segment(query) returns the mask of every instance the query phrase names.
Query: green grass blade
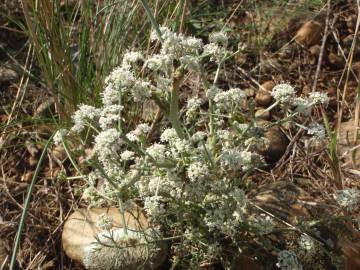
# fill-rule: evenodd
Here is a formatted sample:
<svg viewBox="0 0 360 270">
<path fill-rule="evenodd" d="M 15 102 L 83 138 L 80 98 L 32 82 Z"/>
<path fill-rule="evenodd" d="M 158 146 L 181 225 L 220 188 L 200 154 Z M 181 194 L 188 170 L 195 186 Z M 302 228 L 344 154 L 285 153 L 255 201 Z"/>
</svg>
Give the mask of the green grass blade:
<svg viewBox="0 0 360 270">
<path fill-rule="evenodd" d="M 41 168 L 42 164 L 47 152 L 47 150 L 51 143 L 54 135 L 54 133 L 48 140 L 43 150 L 39 160 L 32 179 L 28 190 L 24 205 L 23 211 L 21 216 L 19 225 L 18 230 L 16 236 L 10 263 L 10 270 L 14 270 L 15 269 L 16 259 L 17 253 L 20 245 L 21 237 L 22 232 L 25 224 L 25 222 L 29 208 L 29 206 L 33 189 L 35 185 L 36 180 Z"/>
<path fill-rule="evenodd" d="M 150 21 L 156 32 L 161 42 L 163 41 L 162 36 L 162 34 L 159 27 L 158 23 L 157 23 L 153 14 L 148 4 L 147 0 L 140 0 Z"/>
</svg>

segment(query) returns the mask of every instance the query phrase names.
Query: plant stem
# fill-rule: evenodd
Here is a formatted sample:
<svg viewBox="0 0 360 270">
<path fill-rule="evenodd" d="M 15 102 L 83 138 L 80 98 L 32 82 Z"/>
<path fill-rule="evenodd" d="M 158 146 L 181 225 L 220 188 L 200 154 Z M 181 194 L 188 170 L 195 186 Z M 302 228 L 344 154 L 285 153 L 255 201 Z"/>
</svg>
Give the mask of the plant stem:
<svg viewBox="0 0 360 270">
<path fill-rule="evenodd" d="M 179 113 L 179 89 L 182 82 L 183 82 L 184 76 L 182 68 L 180 66 L 175 72 L 173 80 L 172 90 L 171 94 L 170 107 L 169 120 L 176 131 L 180 139 L 184 139 L 184 132 L 178 117 Z"/>
</svg>

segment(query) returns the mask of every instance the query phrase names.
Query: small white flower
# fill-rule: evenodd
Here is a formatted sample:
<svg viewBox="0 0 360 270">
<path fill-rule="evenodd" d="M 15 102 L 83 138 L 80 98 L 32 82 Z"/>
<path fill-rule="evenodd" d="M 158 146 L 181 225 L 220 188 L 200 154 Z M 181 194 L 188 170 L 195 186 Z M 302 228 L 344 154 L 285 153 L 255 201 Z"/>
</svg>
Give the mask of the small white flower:
<svg viewBox="0 0 360 270">
<path fill-rule="evenodd" d="M 215 86 L 211 86 L 206 92 L 206 95 L 209 100 L 213 100 L 217 94 L 221 93 L 222 91 L 222 90 Z"/>
<path fill-rule="evenodd" d="M 187 70 L 191 71 L 195 71 L 195 72 L 200 70 L 199 61 L 199 59 L 197 57 L 189 55 L 184 55 L 186 56 L 183 56 L 179 59 L 181 64 L 185 65 L 187 69 Z"/>
<path fill-rule="evenodd" d="M 258 217 L 254 218 L 254 227 L 257 229 L 260 234 L 260 235 L 264 235 L 272 233 L 275 227 L 274 221 L 273 220 L 270 216 L 262 214 Z"/>
<path fill-rule="evenodd" d="M 147 214 L 152 217 L 155 218 L 160 216 L 164 214 L 165 213 L 164 204 L 161 202 L 162 198 L 161 196 L 154 196 L 150 197 L 146 197 L 144 203 L 144 208 Z"/>
<path fill-rule="evenodd" d="M 317 92 L 312 92 L 309 94 L 309 98 L 313 104 L 317 105 L 322 104 L 327 105 L 329 101 L 329 99 L 327 95 L 327 93 Z"/>
<path fill-rule="evenodd" d="M 214 32 L 216 33 L 211 33 L 209 37 L 210 42 L 213 43 L 219 44 L 225 47 L 227 46 L 228 41 L 228 37 L 226 33 L 224 32 Z"/>
<path fill-rule="evenodd" d="M 114 86 L 114 88 L 118 90 L 125 87 L 130 87 L 135 83 L 136 79 L 134 76 L 133 72 L 122 66 L 115 68 L 105 80 L 105 84 Z"/>
<path fill-rule="evenodd" d="M 215 43 L 209 43 L 203 47 L 203 55 L 206 56 L 210 56 L 210 60 L 218 63 L 219 64 L 224 58 L 227 54 L 227 52 L 225 48 Z"/>
<path fill-rule="evenodd" d="M 101 110 L 101 112 L 99 120 L 100 127 L 104 130 L 111 127 L 113 125 L 118 121 L 120 120 L 120 113 L 123 109 L 123 106 L 119 105 L 108 105 Z"/>
<path fill-rule="evenodd" d="M 135 102 L 140 102 L 144 101 L 150 97 L 151 95 L 151 87 L 152 87 L 150 83 L 145 81 L 139 80 L 137 80 L 131 90 L 131 94 L 133 97 Z"/>
<path fill-rule="evenodd" d="M 358 209 L 360 205 L 360 191 L 354 188 L 350 189 L 347 189 L 341 190 L 337 192 L 336 199 L 340 206 L 345 207 L 349 209 L 349 211 L 352 211 Z"/>
<path fill-rule="evenodd" d="M 248 151 L 241 151 L 234 149 L 225 149 L 222 153 L 220 159 L 221 163 L 223 167 L 232 170 L 238 170 L 240 169 L 247 170 L 253 167 L 252 157 L 252 153 Z"/>
<path fill-rule="evenodd" d="M 171 71 L 173 64 L 173 60 L 169 55 L 165 55 L 155 54 L 157 55 L 152 55 L 151 57 L 147 59 L 146 64 L 147 67 L 152 70 L 161 70 L 167 73 L 170 71 Z"/>
<path fill-rule="evenodd" d="M 237 150 L 233 149 L 225 149 L 222 153 L 220 159 L 222 166 L 226 168 L 231 170 L 235 170 L 240 169 L 242 164 L 241 165 L 242 160 L 241 156 L 241 152 Z"/>
<path fill-rule="evenodd" d="M 72 118 L 74 122 L 74 126 L 70 129 L 74 132 L 80 132 L 85 128 L 86 124 L 95 120 L 100 114 L 100 110 L 92 106 L 81 104 L 83 105 L 80 105 L 78 110 L 75 113 Z"/>
<path fill-rule="evenodd" d="M 197 113 L 200 109 L 201 103 L 201 99 L 197 98 L 192 98 L 187 101 L 186 110 L 186 117 L 187 121 L 191 121 L 197 114 Z"/>
<path fill-rule="evenodd" d="M 187 175 L 191 181 L 196 182 L 194 181 L 199 181 L 203 180 L 207 177 L 208 177 L 210 172 L 208 167 L 205 163 L 201 162 L 192 162 L 187 169 Z"/>
<path fill-rule="evenodd" d="M 124 53 L 122 64 L 124 66 L 131 66 L 131 64 L 135 64 L 140 61 L 145 59 L 144 58 L 143 55 L 139 52 L 131 51 Z"/>
<path fill-rule="evenodd" d="M 192 54 L 194 54 L 199 50 L 202 48 L 203 44 L 201 40 L 193 37 L 185 37 L 187 38 L 183 38 L 182 43 L 183 48 L 185 52 Z"/>
<path fill-rule="evenodd" d="M 126 151 L 122 152 L 120 156 L 123 161 L 127 161 L 132 160 L 135 158 L 135 153 L 133 151 L 125 150 Z"/>
<path fill-rule="evenodd" d="M 271 94 L 275 99 L 275 100 L 280 102 L 281 103 L 291 103 L 295 97 L 295 91 L 293 87 L 291 85 L 287 84 L 278 84 L 280 85 L 276 85 L 272 90 Z"/>
<path fill-rule="evenodd" d="M 135 131 L 130 131 L 130 132 L 126 134 L 126 138 L 131 142 L 136 142 L 140 140 L 140 138 L 133 132 Z"/>
<path fill-rule="evenodd" d="M 326 132 L 324 126 L 318 123 L 314 122 L 315 123 L 311 123 L 307 129 L 307 133 L 314 136 L 314 139 L 319 140 L 324 139 L 326 136 Z"/>
<path fill-rule="evenodd" d="M 219 108 L 221 109 L 228 110 L 237 105 L 246 98 L 246 95 L 241 90 L 237 88 L 234 88 L 227 91 L 218 93 L 214 98 L 214 101 Z"/>
<path fill-rule="evenodd" d="M 315 254 L 317 250 L 316 245 L 313 239 L 309 236 L 303 233 L 299 239 L 299 245 L 302 250 L 305 251 L 307 256 L 310 256 L 315 255 Z"/>
<path fill-rule="evenodd" d="M 162 134 L 160 138 L 161 141 L 164 142 L 173 142 L 177 139 L 179 138 L 174 128 L 167 128 L 169 129 L 165 129 Z"/>
<path fill-rule="evenodd" d="M 295 111 L 301 113 L 305 113 L 303 114 L 308 115 L 312 112 L 311 111 L 313 104 L 311 101 L 311 100 L 300 97 L 298 97 L 294 99 L 294 102 L 293 102 L 296 107 Z"/>
<path fill-rule="evenodd" d="M 160 27 L 161 36 L 162 38 L 166 38 L 169 33 L 170 33 L 170 29 L 166 27 L 162 27 L 164 26 Z M 155 29 L 151 31 L 150 37 L 151 41 L 155 41 L 159 40 L 159 36 L 156 30 Z"/>
<path fill-rule="evenodd" d="M 57 145 L 61 144 L 64 138 L 68 133 L 69 131 L 65 129 L 59 129 L 55 134 L 53 138 L 54 144 Z"/>
<path fill-rule="evenodd" d="M 282 270 L 301 270 L 303 269 L 301 265 L 298 261 L 296 254 L 292 251 L 287 250 L 283 250 L 279 252 L 278 257 L 278 262 L 276 265 Z"/>
<path fill-rule="evenodd" d="M 175 158 L 176 157 L 180 154 L 189 153 L 191 147 L 188 141 L 186 140 L 176 139 L 175 141 L 171 142 L 169 142 L 171 146 L 171 151 Z"/>
<path fill-rule="evenodd" d="M 139 124 L 133 132 L 133 134 L 137 136 L 141 136 L 145 135 L 150 132 L 151 129 L 149 125 L 145 123 L 141 123 L 143 124 Z"/>
<path fill-rule="evenodd" d="M 202 131 L 198 131 L 192 135 L 191 140 L 192 142 L 196 143 L 204 140 L 206 136 L 206 133 Z"/>
<path fill-rule="evenodd" d="M 129 88 L 133 86 L 136 80 L 133 73 L 126 67 L 122 66 L 114 69 L 111 73 L 105 80 L 105 88 L 101 95 L 102 95 L 102 102 L 105 106 L 107 105 L 118 104 L 121 96 L 122 92 L 126 92 Z"/>
<path fill-rule="evenodd" d="M 167 154 L 165 145 L 160 144 L 156 143 L 146 149 L 146 153 L 147 153 L 153 158 L 156 160 L 161 160 L 165 158 Z"/>
<path fill-rule="evenodd" d="M 94 150 L 100 155 L 104 154 L 106 155 L 110 155 L 117 151 L 123 143 L 121 139 L 120 138 L 120 134 L 116 129 L 112 128 L 113 129 L 108 129 L 99 133 L 95 138 L 95 145 Z"/>
</svg>

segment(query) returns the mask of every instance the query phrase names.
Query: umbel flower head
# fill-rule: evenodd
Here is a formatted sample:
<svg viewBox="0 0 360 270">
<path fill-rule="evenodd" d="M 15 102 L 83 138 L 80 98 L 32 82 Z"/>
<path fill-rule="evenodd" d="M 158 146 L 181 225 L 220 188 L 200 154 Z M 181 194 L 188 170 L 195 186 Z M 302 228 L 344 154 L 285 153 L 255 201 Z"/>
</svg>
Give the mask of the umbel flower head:
<svg viewBox="0 0 360 270">
<path fill-rule="evenodd" d="M 293 87 L 291 85 L 287 84 L 278 84 L 272 89 L 272 93 L 271 94 L 274 98 L 277 101 L 283 104 L 290 103 L 292 102 L 295 97 L 295 91 Z"/>
</svg>

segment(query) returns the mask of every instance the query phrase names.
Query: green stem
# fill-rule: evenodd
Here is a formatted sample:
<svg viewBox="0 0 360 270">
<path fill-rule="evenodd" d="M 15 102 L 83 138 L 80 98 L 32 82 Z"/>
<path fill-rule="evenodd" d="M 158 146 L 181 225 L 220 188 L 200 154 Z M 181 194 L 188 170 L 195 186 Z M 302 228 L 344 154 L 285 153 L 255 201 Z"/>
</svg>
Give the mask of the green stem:
<svg viewBox="0 0 360 270">
<path fill-rule="evenodd" d="M 21 239 L 21 235 L 24 227 L 26 218 L 28 213 L 31 197 L 33 189 L 35 185 L 36 180 L 41 168 L 42 164 L 47 152 L 47 150 L 51 143 L 54 135 L 54 133 L 48 140 L 44 147 L 43 151 L 42 152 L 38 163 L 31 181 L 27 194 L 25 201 L 23 211 L 20 220 L 18 230 L 16 236 L 10 263 L 10 268 L 8 269 L 12 270 L 15 269 L 16 259 L 17 253 L 20 246 Z"/>
<path fill-rule="evenodd" d="M 183 129 L 178 117 L 179 113 L 179 89 L 182 82 L 184 78 L 184 76 L 182 68 L 180 66 L 175 72 L 173 82 L 172 90 L 171 94 L 170 107 L 169 120 L 176 131 L 180 139 L 184 139 L 185 137 Z"/>
</svg>

